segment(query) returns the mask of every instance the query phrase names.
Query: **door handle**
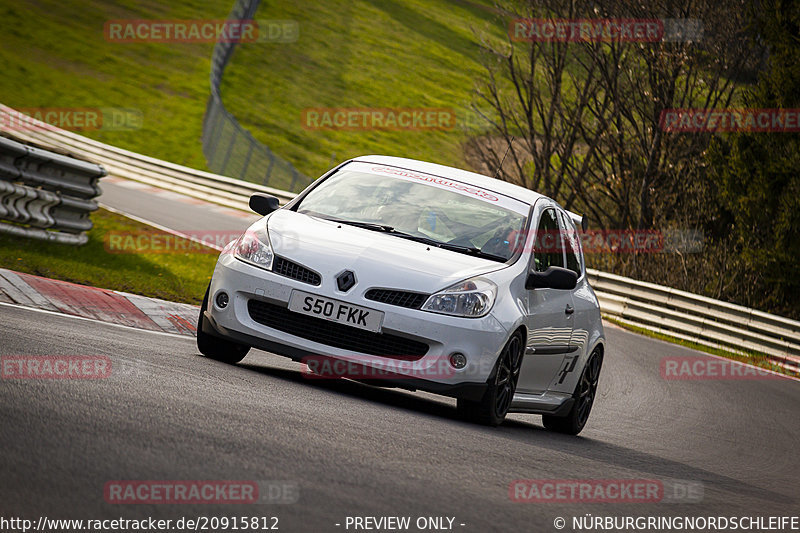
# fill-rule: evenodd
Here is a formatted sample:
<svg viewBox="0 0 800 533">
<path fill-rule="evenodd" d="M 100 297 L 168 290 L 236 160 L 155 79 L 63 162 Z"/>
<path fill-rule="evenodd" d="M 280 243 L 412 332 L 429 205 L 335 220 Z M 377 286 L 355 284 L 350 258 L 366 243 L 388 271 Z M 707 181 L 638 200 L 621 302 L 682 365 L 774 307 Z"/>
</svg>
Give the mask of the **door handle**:
<svg viewBox="0 0 800 533">
<path fill-rule="evenodd" d="M 565 308 L 565 314 L 570 315 L 573 313 L 574 313 L 574 308 L 572 305 L 568 304 L 567 304 Z"/>
</svg>

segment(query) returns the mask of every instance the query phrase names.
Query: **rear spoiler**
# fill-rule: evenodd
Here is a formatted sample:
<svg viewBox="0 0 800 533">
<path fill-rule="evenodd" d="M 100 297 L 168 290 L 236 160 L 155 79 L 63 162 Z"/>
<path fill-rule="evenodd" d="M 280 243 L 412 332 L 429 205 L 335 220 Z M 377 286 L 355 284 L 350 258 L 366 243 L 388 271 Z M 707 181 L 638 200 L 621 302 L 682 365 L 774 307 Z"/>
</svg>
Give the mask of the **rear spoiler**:
<svg viewBox="0 0 800 533">
<path fill-rule="evenodd" d="M 568 211 L 567 212 L 568 216 L 570 217 L 572 221 L 582 229 L 582 231 L 587 231 L 588 227 L 588 219 L 585 214 L 581 215 Z"/>
</svg>

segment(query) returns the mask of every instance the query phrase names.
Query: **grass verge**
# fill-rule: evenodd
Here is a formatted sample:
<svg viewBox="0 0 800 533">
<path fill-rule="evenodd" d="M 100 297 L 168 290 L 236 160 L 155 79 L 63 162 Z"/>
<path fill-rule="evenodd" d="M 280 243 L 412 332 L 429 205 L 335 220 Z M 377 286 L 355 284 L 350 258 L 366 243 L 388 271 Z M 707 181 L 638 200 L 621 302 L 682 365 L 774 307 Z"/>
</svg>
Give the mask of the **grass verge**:
<svg viewBox="0 0 800 533">
<path fill-rule="evenodd" d="M 20 272 L 87 285 L 122 291 L 179 302 L 199 305 L 214 268 L 218 252 L 208 249 L 210 253 L 111 253 L 105 249 L 105 237 L 111 232 L 152 232 L 154 228 L 100 208 L 91 216 L 95 226 L 89 233 L 89 241 L 86 245 L 78 247 L 0 234 L 0 267 Z"/>
<path fill-rule="evenodd" d="M 603 315 L 603 319 L 616 325 L 626 330 L 634 332 L 645 336 L 679 345 L 713 355 L 722 357 L 761 368 L 779 373 L 791 377 L 800 378 L 800 374 L 791 371 L 776 364 L 768 355 L 758 352 L 745 350 L 741 353 L 708 346 L 698 343 L 656 332 L 643 328 L 625 323 L 607 315 Z"/>
</svg>

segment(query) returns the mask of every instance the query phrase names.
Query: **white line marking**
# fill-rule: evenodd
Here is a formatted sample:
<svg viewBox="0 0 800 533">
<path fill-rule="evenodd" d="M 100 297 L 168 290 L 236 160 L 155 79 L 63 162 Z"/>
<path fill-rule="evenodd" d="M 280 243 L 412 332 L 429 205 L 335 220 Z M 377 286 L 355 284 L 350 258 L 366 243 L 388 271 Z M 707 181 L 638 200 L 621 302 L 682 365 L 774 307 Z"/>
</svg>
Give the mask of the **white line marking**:
<svg viewBox="0 0 800 533">
<path fill-rule="evenodd" d="M 124 180 L 117 177 L 117 181 L 111 182 L 117 184 L 122 187 L 132 189 L 143 190 L 148 190 L 151 186 L 147 184 L 141 182 L 130 180 Z"/>
<path fill-rule="evenodd" d="M 22 305 L 0 302 L 0 307 L 7 307 L 37 312 L 62 317 L 64 317 L 112 326 L 138 332 L 143 332 L 184 339 L 192 339 L 193 337 L 186 335 L 182 335 L 168 332 L 144 329 L 126 325 L 109 322 L 105 322 L 100 320 L 57 312 Z"/>
<path fill-rule="evenodd" d="M 203 241 L 197 238 L 148 220 L 134 215 L 129 214 L 101 203 L 98 203 L 100 207 L 116 214 L 124 216 L 133 220 L 153 227 L 157 229 L 202 245 L 221 252 L 223 248 Z"/>
</svg>

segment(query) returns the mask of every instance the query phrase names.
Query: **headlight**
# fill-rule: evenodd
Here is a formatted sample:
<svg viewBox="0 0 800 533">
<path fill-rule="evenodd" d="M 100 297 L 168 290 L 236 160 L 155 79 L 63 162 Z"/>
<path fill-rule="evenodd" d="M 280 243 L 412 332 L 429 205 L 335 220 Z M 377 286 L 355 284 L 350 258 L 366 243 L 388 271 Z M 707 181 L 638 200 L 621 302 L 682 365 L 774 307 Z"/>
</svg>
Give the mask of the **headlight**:
<svg viewBox="0 0 800 533">
<path fill-rule="evenodd" d="M 234 246 L 234 253 L 235 257 L 253 265 L 267 270 L 271 269 L 274 256 L 269 239 L 266 228 L 261 228 L 257 230 L 248 229 L 238 240 Z"/>
<path fill-rule="evenodd" d="M 489 280 L 482 278 L 473 278 L 459 283 L 431 296 L 422 307 L 423 310 L 442 314 L 474 318 L 483 316 L 488 313 L 494 302 L 497 291 L 497 286 Z"/>
</svg>

